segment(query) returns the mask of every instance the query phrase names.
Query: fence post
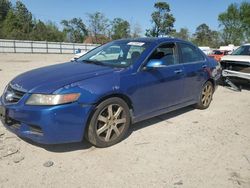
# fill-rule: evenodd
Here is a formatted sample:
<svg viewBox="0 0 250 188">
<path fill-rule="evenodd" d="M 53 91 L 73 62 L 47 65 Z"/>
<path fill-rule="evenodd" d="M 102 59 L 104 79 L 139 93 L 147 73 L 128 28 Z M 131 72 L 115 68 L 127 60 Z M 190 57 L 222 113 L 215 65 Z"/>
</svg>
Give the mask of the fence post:
<svg viewBox="0 0 250 188">
<path fill-rule="evenodd" d="M 73 54 L 75 54 L 75 44 L 73 42 Z"/>
<path fill-rule="evenodd" d="M 46 51 L 48 54 L 48 41 L 46 41 Z"/>
<path fill-rule="evenodd" d="M 62 55 L 62 43 L 60 41 L 60 52 Z"/>
<path fill-rule="evenodd" d="M 33 41 L 31 41 L 31 53 L 33 53 Z"/>
<path fill-rule="evenodd" d="M 14 49 L 14 53 L 16 53 L 16 43 L 14 39 L 13 43 Z"/>
</svg>

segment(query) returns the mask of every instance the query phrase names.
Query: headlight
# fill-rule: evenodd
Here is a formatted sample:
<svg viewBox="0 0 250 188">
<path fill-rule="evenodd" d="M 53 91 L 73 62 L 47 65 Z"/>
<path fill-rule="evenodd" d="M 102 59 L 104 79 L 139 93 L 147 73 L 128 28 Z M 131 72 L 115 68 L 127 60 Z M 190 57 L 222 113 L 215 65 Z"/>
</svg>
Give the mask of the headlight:
<svg viewBox="0 0 250 188">
<path fill-rule="evenodd" d="M 80 96 L 80 94 L 78 93 L 72 93 L 70 94 L 65 94 L 55 95 L 37 94 L 32 94 L 29 98 L 26 103 L 28 105 L 57 105 L 62 104 L 69 103 L 77 101 Z"/>
</svg>

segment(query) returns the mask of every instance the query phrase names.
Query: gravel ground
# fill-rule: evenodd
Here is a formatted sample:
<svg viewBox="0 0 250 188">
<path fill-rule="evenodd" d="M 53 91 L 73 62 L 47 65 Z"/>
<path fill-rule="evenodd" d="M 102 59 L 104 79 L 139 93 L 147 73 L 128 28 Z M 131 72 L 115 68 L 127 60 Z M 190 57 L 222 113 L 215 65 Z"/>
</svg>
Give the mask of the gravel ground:
<svg viewBox="0 0 250 188">
<path fill-rule="evenodd" d="M 101 149 L 93 147 L 86 142 L 80 143 L 48 146 L 35 144 L 21 139 L 9 132 L 0 124 L 0 187 L 12 188 L 21 187 L 157 187 L 214 188 L 230 188 L 237 187 L 250 188 L 250 89 L 245 89 L 241 92 L 236 92 L 220 86 L 214 95 L 214 99 L 209 109 L 201 111 L 189 107 L 156 117 L 136 124 L 131 127 L 129 136 L 122 142 L 112 147 Z M 69 60 L 73 55 L 46 55 L 24 54 L 0 54 L 0 94 L 4 89 L 5 85 L 18 74 L 34 68 L 61 62 Z"/>
</svg>

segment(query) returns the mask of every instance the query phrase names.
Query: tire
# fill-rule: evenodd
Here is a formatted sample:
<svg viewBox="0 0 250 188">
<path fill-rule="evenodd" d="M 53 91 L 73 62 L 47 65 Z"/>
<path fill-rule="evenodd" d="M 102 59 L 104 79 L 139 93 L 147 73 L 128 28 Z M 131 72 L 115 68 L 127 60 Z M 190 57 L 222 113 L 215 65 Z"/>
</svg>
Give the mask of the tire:
<svg viewBox="0 0 250 188">
<path fill-rule="evenodd" d="M 127 133 L 130 125 L 131 120 L 130 119 L 130 113 L 128 105 L 122 99 L 115 97 L 114 98 L 110 98 L 100 103 L 96 108 L 89 122 L 89 123 L 88 127 L 86 131 L 85 138 L 92 144 L 98 147 L 102 148 L 111 146 L 123 140 Z"/>
<path fill-rule="evenodd" d="M 195 106 L 196 108 L 201 109 L 207 109 L 209 106 L 211 102 L 213 97 L 214 89 L 213 84 L 209 81 L 207 81 L 203 86 L 200 94 L 198 103 Z"/>
</svg>

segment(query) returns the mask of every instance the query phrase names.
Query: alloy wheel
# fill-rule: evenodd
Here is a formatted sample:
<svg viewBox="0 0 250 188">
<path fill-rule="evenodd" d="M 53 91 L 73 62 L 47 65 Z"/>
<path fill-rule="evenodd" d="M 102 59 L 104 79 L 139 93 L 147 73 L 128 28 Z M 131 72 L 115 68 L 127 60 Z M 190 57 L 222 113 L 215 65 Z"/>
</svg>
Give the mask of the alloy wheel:
<svg viewBox="0 0 250 188">
<path fill-rule="evenodd" d="M 119 137 L 120 135 L 123 131 L 125 127 L 126 121 L 126 113 L 124 113 L 124 111 L 123 107 L 117 104 L 109 104 L 108 106 L 104 107 L 104 108 L 99 114 L 97 118 L 96 124 L 96 133 L 97 135 L 102 141 L 109 142 Z"/>
<path fill-rule="evenodd" d="M 202 104 L 206 107 L 210 104 L 211 100 L 212 100 L 213 88 L 211 84 L 207 84 L 203 89 L 202 94 L 202 101 L 201 99 Z"/>
</svg>

